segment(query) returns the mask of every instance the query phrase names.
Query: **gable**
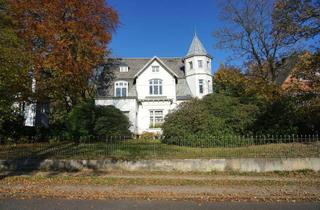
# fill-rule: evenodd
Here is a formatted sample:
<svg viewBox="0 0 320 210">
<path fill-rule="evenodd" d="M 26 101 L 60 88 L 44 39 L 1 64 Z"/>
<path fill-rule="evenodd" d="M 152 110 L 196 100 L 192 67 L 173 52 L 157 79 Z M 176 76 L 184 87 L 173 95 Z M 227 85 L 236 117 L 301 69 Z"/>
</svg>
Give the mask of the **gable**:
<svg viewBox="0 0 320 210">
<path fill-rule="evenodd" d="M 140 80 L 140 81 L 153 79 L 172 80 L 172 78 L 175 82 L 176 84 L 177 79 L 178 78 L 169 71 L 157 60 L 154 60 L 150 63 L 148 63 L 148 67 L 147 65 L 143 70 L 143 71 L 138 72 L 134 80 L 136 81 Z"/>
<path fill-rule="evenodd" d="M 162 69 L 166 70 L 166 71 L 177 79 L 178 77 L 178 75 L 171 69 L 160 59 L 156 57 L 153 58 L 147 63 L 135 74 L 134 78 L 138 77 L 141 74 L 147 69 L 151 66 L 154 65 L 158 65 L 162 67 Z"/>
</svg>

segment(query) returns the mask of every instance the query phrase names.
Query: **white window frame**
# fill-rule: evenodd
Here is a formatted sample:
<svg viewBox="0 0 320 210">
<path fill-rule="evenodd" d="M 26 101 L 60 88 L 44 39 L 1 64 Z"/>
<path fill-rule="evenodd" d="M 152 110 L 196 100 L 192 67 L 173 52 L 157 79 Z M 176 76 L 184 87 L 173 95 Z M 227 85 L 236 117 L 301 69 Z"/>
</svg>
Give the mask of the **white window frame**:
<svg viewBox="0 0 320 210">
<path fill-rule="evenodd" d="M 128 68 L 129 70 L 128 66 L 120 66 L 119 69 L 120 67 L 120 72 L 128 72 Z"/>
<path fill-rule="evenodd" d="M 202 94 L 204 93 L 204 80 L 203 79 L 199 79 L 198 83 L 199 81 L 199 93 Z"/>
<path fill-rule="evenodd" d="M 149 110 L 150 118 L 149 128 L 160 128 L 164 121 L 164 110 L 160 110 L 156 109 L 158 110 Z"/>
<path fill-rule="evenodd" d="M 157 65 L 153 66 L 152 67 L 152 72 L 159 72 L 160 67 Z"/>
<path fill-rule="evenodd" d="M 163 81 L 160 79 L 152 79 L 150 80 L 149 81 L 149 95 L 162 95 L 163 93 Z"/>
<path fill-rule="evenodd" d="M 199 68 L 203 68 L 203 61 L 202 60 L 198 60 L 198 66 Z"/>
<path fill-rule="evenodd" d="M 128 95 L 128 86 L 129 86 L 127 81 L 116 81 L 114 84 L 114 96 L 117 97 L 127 97 Z M 120 93 L 118 96 L 117 92 L 117 88 L 118 89 L 120 90 L 119 94 Z M 125 89 L 125 91 L 124 93 L 123 89 Z M 124 94 L 125 92 L 125 95 Z"/>
</svg>

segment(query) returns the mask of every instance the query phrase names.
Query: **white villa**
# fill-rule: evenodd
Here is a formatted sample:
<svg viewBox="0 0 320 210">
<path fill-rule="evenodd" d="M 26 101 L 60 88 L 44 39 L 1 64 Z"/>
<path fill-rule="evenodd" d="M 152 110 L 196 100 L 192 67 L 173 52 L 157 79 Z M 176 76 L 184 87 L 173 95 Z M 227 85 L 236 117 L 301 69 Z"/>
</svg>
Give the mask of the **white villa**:
<svg viewBox="0 0 320 210">
<path fill-rule="evenodd" d="M 162 58 L 157 57 L 149 58 L 125 58 L 111 59 L 112 63 L 108 71 L 112 72 L 114 78 L 108 88 L 99 91 L 95 101 L 96 105 L 100 105 L 104 106 L 111 105 L 115 106 L 126 114 L 131 122 L 131 126 L 130 130 L 134 133 L 139 135 L 145 132 L 161 133 L 159 126 L 164 120 L 164 117 L 180 103 L 189 100 L 194 97 L 200 98 L 212 92 L 212 81 L 211 64 L 212 58 L 207 52 L 196 34 L 195 34 L 188 52 L 185 57 Z"/>
</svg>

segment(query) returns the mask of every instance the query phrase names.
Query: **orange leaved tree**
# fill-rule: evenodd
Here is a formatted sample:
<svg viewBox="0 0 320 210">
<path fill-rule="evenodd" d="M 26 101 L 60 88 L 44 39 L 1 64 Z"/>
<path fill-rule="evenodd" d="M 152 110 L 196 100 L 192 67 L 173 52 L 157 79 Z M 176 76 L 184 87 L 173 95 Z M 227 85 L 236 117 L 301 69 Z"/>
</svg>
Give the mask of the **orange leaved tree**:
<svg viewBox="0 0 320 210">
<path fill-rule="evenodd" d="M 92 92 L 89 81 L 95 67 L 102 63 L 105 56 L 109 54 L 107 46 L 118 23 L 118 16 L 115 10 L 103 0 L 9 0 L 12 14 L 19 28 L 18 34 L 24 40 L 28 47 L 32 51 L 34 62 L 33 71 L 33 75 L 36 80 L 36 90 L 37 100 L 49 102 L 52 106 L 65 112 L 69 112 L 75 104 L 89 97 Z"/>
</svg>

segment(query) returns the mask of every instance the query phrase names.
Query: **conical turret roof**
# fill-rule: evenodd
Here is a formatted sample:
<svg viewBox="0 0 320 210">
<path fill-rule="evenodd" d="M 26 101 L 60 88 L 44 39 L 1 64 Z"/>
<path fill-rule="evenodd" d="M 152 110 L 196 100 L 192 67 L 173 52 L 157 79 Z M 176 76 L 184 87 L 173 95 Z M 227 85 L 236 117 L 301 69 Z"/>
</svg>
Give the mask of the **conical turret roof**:
<svg viewBox="0 0 320 210">
<path fill-rule="evenodd" d="M 206 50 L 198 37 L 196 33 L 195 34 L 194 36 L 188 52 L 186 56 L 187 57 L 189 57 L 199 55 L 208 55 L 207 51 Z"/>
</svg>

